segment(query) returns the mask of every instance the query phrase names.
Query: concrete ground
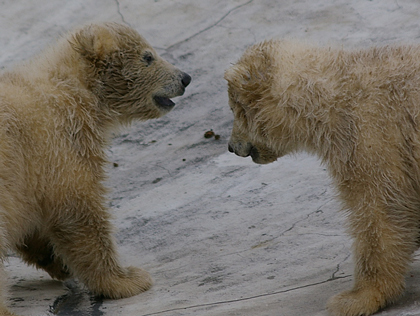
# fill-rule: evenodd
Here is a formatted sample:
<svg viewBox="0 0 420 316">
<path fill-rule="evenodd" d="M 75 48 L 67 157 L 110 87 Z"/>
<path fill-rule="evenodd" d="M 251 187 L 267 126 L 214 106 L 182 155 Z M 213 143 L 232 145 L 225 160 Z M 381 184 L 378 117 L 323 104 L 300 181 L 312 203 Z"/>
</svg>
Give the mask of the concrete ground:
<svg viewBox="0 0 420 316">
<path fill-rule="evenodd" d="M 46 273 L 26 266 L 12 254 L 6 264 L 9 277 L 11 310 L 21 315 L 140 316 L 152 315 L 169 316 L 188 315 L 235 316 L 285 316 L 326 315 L 325 304 L 329 297 L 350 287 L 353 281 L 351 242 L 344 229 L 345 215 L 341 213 L 326 171 L 316 158 L 304 154 L 285 157 L 272 164 L 261 166 L 227 152 L 227 144 L 233 119 L 227 104 L 226 83 L 223 78 L 224 70 L 237 60 L 246 47 L 265 39 L 291 37 L 325 44 L 332 43 L 350 47 L 401 42 L 420 42 L 420 2 L 416 0 L 231 0 L 76 0 L 70 1 L 48 0 L 0 1 L 0 65 L 4 70 L 38 53 L 60 35 L 80 25 L 96 21 L 116 21 L 130 25 L 144 35 L 163 57 L 191 75 L 193 80 L 184 96 L 176 99 L 177 105 L 173 111 L 161 119 L 135 124 L 117 137 L 109 151 L 109 185 L 112 189 L 110 196 L 121 256 L 126 264 L 142 266 L 152 274 L 155 284 L 149 292 L 127 299 L 117 300 L 94 299 L 74 280 L 63 283 L 51 280 Z M 385 316 L 420 315 L 420 263 L 415 257 L 407 282 L 407 292 L 396 304 L 377 314 Z M 202 137 L 210 129 L 220 136 L 219 140 Z"/>
</svg>

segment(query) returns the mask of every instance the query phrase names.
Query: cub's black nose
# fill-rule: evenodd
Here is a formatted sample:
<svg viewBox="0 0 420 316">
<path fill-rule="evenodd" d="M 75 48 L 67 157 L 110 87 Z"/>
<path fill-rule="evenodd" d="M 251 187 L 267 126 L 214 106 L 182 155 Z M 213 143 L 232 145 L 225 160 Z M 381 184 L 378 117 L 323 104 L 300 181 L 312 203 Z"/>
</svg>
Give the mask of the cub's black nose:
<svg viewBox="0 0 420 316">
<path fill-rule="evenodd" d="M 181 81 L 184 87 L 187 87 L 190 83 L 192 78 L 191 77 L 191 76 L 186 73 L 184 73 L 183 72 Z"/>
</svg>

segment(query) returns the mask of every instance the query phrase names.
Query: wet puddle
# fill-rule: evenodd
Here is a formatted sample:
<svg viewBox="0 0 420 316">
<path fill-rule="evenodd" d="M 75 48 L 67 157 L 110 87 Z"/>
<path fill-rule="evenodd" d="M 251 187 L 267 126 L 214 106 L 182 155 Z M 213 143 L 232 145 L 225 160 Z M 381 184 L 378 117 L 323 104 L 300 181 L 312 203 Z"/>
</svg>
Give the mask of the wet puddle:
<svg viewBox="0 0 420 316">
<path fill-rule="evenodd" d="M 68 281 L 64 283 L 68 289 L 68 293 L 60 296 L 55 300 L 52 306 L 50 306 L 50 312 L 55 315 L 62 316 L 101 316 L 106 315 L 100 309 L 103 302 L 102 298 L 95 297 L 91 295 L 86 291 L 82 289 L 73 281 Z"/>
</svg>

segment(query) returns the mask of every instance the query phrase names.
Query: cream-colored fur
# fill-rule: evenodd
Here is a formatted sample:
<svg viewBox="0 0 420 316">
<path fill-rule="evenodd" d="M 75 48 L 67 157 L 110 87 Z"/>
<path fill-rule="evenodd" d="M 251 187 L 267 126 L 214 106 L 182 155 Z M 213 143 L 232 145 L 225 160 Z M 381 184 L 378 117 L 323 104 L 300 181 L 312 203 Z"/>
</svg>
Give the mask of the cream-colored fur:
<svg viewBox="0 0 420 316">
<path fill-rule="evenodd" d="M 62 39 L 38 57 L 11 71 L 0 76 L 0 261 L 4 259 L 8 248 L 17 251 L 27 263 L 45 270 L 54 278 L 61 280 L 71 276 L 76 277 L 86 285 L 94 294 L 112 298 L 120 298 L 135 295 L 147 289 L 153 284 L 149 274 L 140 268 L 120 266 L 106 204 L 106 189 L 104 185 L 106 157 L 104 150 L 117 127 L 126 124 L 135 119 L 144 120 L 160 117 L 173 108 L 172 97 L 182 95 L 191 78 L 158 56 L 151 46 L 134 29 L 114 23 L 105 23 L 84 27 Z M 5 276 L 0 271 L 0 298 L 4 297 Z M 9 315 L 2 299 L 0 303 L 0 316 Z"/>
<path fill-rule="evenodd" d="M 267 41 L 249 48 L 238 62 L 225 72 L 228 83 L 229 103 L 234 115 L 234 123 L 229 149 L 240 156 L 251 156 L 256 163 L 269 163 L 290 152 L 305 151 L 317 155 L 328 167 L 348 215 L 349 231 L 354 239 L 355 281 L 353 289 L 333 297 L 328 303 L 328 308 L 332 315 L 345 316 L 370 315 L 398 298 L 404 290 L 405 276 L 413 253 L 418 247 L 420 230 L 420 46 L 392 46 L 349 51 L 327 47 L 323 48 L 292 41 Z"/>
</svg>

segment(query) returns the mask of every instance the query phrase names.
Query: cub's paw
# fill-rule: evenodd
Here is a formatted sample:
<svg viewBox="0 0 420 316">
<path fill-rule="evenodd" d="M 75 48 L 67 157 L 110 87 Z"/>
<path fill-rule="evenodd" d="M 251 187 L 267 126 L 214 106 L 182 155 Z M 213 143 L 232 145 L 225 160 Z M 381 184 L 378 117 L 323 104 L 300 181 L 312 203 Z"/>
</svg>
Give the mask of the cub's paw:
<svg viewBox="0 0 420 316">
<path fill-rule="evenodd" d="M 373 288 L 374 289 L 366 289 L 347 291 L 341 293 L 333 297 L 329 300 L 327 304 L 327 308 L 330 314 L 336 316 L 367 316 L 373 314 L 386 305 L 386 302 L 383 296 L 379 292 L 378 290 Z"/>
<path fill-rule="evenodd" d="M 139 268 L 133 267 L 123 268 L 117 275 L 112 277 L 103 285 L 101 289 L 94 291 L 98 294 L 109 298 L 116 299 L 134 296 L 142 292 L 146 291 L 152 286 L 153 282 L 151 277 L 149 273 Z"/>
</svg>

